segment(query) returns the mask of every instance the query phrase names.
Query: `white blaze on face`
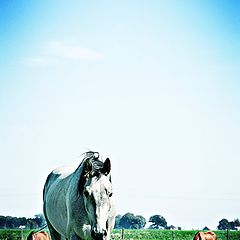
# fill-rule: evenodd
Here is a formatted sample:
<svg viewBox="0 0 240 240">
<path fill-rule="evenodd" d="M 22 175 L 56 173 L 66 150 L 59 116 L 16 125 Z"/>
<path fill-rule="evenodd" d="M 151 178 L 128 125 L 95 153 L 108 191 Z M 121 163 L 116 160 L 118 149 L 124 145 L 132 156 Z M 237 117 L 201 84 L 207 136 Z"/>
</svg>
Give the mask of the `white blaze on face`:
<svg viewBox="0 0 240 240">
<path fill-rule="evenodd" d="M 107 230 L 107 226 L 106 226 L 111 204 L 112 186 L 108 176 L 102 175 L 100 178 L 94 177 L 90 179 L 89 178 L 89 182 L 87 182 L 84 194 L 85 200 L 85 205 L 92 227 L 98 232 L 100 232 L 104 230 Z"/>
</svg>

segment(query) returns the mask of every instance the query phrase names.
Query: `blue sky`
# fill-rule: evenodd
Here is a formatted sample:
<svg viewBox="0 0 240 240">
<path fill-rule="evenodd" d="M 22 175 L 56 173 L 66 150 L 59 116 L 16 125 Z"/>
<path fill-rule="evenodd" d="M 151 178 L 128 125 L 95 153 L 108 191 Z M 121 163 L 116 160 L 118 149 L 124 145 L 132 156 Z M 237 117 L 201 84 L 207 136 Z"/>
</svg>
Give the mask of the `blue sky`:
<svg viewBox="0 0 240 240">
<path fill-rule="evenodd" d="M 42 188 L 47 175 L 53 169 L 61 165 L 72 164 L 77 165 L 81 162 L 80 154 L 89 149 L 95 150 L 112 159 L 114 187 L 118 213 L 123 214 L 130 212 L 143 215 L 146 219 L 155 214 L 163 215 L 168 223 L 188 229 L 208 226 L 215 228 L 223 217 L 232 220 L 240 217 L 239 203 L 240 195 L 237 187 L 240 151 L 239 150 L 240 122 L 239 99 L 240 39 L 240 1 L 153 1 L 53 1 L 16 1 L 1 1 L 0 6 L 0 106 L 1 110 L 0 127 L 0 156 L 2 163 L 0 207 L 1 215 L 24 216 L 32 216 L 42 211 Z"/>
</svg>

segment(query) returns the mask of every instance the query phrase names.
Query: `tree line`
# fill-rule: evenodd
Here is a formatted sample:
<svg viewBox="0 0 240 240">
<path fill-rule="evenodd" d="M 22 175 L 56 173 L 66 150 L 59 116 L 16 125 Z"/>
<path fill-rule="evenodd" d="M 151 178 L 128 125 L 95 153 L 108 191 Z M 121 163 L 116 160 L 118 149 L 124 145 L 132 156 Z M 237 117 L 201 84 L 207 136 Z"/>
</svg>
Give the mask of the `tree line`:
<svg viewBox="0 0 240 240">
<path fill-rule="evenodd" d="M 122 216 L 117 214 L 115 222 L 115 227 L 113 228 L 120 229 L 144 229 L 147 223 L 146 219 L 143 216 L 139 215 L 135 215 L 131 213 L 126 213 L 126 214 Z M 166 220 L 163 216 L 159 215 L 154 215 L 150 217 L 148 221 L 149 222 L 151 223 L 149 227 L 147 228 L 152 229 L 176 229 L 181 230 L 180 226 L 179 228 L 178 226 L 177 228 L 172 225 L 168 225 Z"/>
<path fill-rule="evenodd" d="M 24 226 L 27 229 L 34 229 L 39 228 L 45 225 L 45 219 L 43 215 L 44 214 L 37 214 L 32 218 L 20 217 L 4 216 L 0 216 L 0 229 L 16 229 L 20 227 L 20 226 Z"/>
<path fill-rule="evenodd" d="M 239 226 L 240 228 L 240 223 L 239 219 L 236 219 L 232 221 L 228 221 L 227 219 L 223 218 L 220 222 L 219 220 L 218 230 L 228 230 L 226 229 L 233 230 L 237 230 L 238 228 Z"/>
<path fill-rule="evenodd" d="M 126 213 L 126 214 L 122 216 L 117 214 L 115 224 L 115 228 L 119 229 L 141 229 L 145 228 L 146 224 L 146 220 L 143 216 L 139 215 L 135 215 L 131 213 Z M 175 230 L 173 229 L 181 230 L 181 227 L 176 227 L 172 225 L 168 225 L 166 220 L 163 216 L 159 215 L 154 215 L 149 218 L 148 222 L 150 223 L 149 229 L 162 229 Z M 228 221 L 227 219 L 223 218 L 223 219 L 219 221 L 219 223 L 217 227 L 218 230 L 236 230 L 240 227 L 240 223 L 239 219 L 236 219 L 232 221 Z"/>
<path fill-rule="evenodd" d="M 34 218 L 18 217 L 4 216 L 0 216 L 0 229 L 16 229 L 23 225 L 27 229 L 36 229 L 41 227 L 45 225 L 46 223 L 45 219 L 43 214 L 38 214 L 33 217 Z M 127 213 L 123 215 L 117 215 L 116 217 L 115 224 L 114 228 L 119 229 L 142 229 L 146 227 L 147 221 L 143 216 L 139 215 L 135 215 L 132 213 Z M 150 229 L 176 229 L 181 230 L 181 227 L 176 227 L 172 225 L 168 225 L 166 220 L 163 216 L 159 215 L 154 215 L 149 218 L 148 222 L 151 224 L 147 227 Z M 233 221 L 229 221 L 224 217 L 219 223 L 217 227 L 218 230 L 236 230 L 240 227 L 240 223 L 239 219 L 234 219 Z"/>
</svg>

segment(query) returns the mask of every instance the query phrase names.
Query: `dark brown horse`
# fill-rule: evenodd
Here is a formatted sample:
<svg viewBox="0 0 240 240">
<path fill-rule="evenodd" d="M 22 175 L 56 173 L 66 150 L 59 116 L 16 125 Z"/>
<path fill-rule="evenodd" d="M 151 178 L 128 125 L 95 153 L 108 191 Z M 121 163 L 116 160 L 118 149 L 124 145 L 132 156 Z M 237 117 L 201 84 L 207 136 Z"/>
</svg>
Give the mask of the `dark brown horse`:
<svg viewBox="0 0 240 240">
<path fill-rule="evenodd" d="M 215 233 L 211 231 L 204 232 L 198 231 L 195 235 L 193 239 L 194 240 L 217 240 L 217 237 Z"/>
<path fill-rule="evenodd" d="M 43 231 L 37 232 L 33 231 L 28 235 L 27 240 L 51 240 L 49 234 L 47 232 Z"/>
</svg>

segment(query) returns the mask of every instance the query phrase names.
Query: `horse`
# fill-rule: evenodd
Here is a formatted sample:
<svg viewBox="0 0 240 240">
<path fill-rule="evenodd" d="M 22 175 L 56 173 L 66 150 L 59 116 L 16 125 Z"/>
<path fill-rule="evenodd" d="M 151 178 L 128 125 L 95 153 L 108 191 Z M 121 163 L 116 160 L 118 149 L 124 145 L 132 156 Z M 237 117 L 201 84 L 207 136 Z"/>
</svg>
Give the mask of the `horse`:
<svg viewBox="0 0 240 240">
<path fill-rule="evenodd" d="M 43 231 L 37 232 L 34 231 L 30 232 L 30 233 L 27 238 L 27 240 L 51 240 L 49 234 L 47 232 Z"/>
<path fill-rule="evenodd" d="M 195 235 L 193 239 L 194 240 L 217 240 L 217 237 L 215 233 L 211 231 L 204 232 L 198 231 Z"/>
<path fill-rule="evenodd" d="M 43 211 L 50 233 L 52 240 L 60 240 L 64 239 L 71 240 L 83 240 L 87 239 L 100 240 L 109 240 L 111 232 L 114 226 L 115 220 L 115 207 L 113 197 L 111 175 L 111 162 L 108 157 L 104 162 L 101 160 L 98 152 L 89 151 L 83 154 L 84 158 L 80 164 L 76 169 L 72 168 L 59 168 L 52 171 L 48 176 L 45 183 L 43 191 Z"/>
</svg>

